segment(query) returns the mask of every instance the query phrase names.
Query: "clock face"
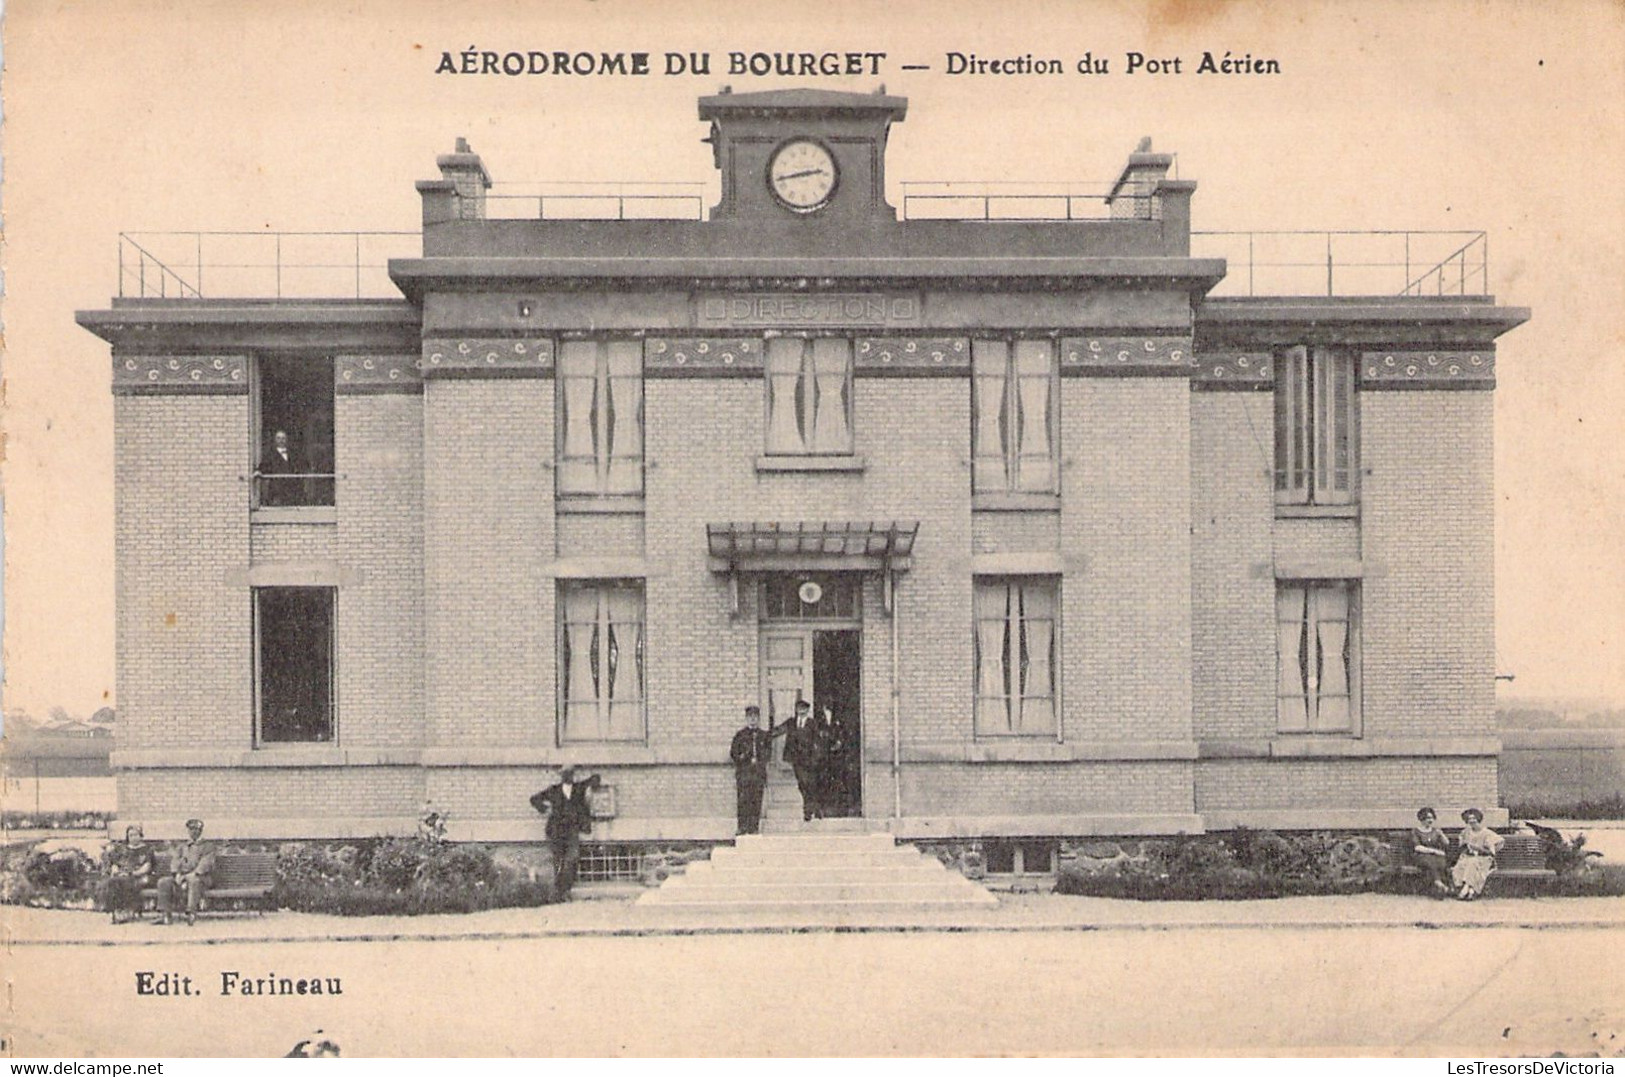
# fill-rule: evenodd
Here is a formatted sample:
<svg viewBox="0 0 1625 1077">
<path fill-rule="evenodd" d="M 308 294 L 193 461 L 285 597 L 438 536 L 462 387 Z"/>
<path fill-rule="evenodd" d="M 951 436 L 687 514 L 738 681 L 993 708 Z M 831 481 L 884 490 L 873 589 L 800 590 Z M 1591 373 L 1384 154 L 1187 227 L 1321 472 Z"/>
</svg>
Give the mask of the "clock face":
<svg viewBox="0 0 1625 1077">
<path fill-rule="evenodd" d="M 793 211 L 807 213 L 820 209 L 830 201 L 838 182 L 838 170 L 832 155 L 824 146 L 808 139 L 795 139 L 782 144 L 771 157 L 768 168 L 768 182 L 771 191 L 780 202 Z"/>
</svg>

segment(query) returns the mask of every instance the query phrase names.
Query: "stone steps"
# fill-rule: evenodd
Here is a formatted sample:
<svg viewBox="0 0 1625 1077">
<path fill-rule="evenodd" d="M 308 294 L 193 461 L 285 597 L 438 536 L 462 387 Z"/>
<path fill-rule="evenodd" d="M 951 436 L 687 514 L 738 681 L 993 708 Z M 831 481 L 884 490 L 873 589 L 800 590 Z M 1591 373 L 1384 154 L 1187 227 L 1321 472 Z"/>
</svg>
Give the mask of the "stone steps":
<svg viewBox="0 0 1625 1077">
<path fill-rule="evenodd" d="M 990 907 L 998 904 L 993 894 L 906 845 L 898 845 L 889 834 L 831 830 L 827 824 L 812 824 L 798 832 L 741 836 L 733 846 L 716 847 L 710 860 L 697 862 L 638 899 L 638 904 L 713 910 L 852 908 L 893 910 Z"/>
</svg>

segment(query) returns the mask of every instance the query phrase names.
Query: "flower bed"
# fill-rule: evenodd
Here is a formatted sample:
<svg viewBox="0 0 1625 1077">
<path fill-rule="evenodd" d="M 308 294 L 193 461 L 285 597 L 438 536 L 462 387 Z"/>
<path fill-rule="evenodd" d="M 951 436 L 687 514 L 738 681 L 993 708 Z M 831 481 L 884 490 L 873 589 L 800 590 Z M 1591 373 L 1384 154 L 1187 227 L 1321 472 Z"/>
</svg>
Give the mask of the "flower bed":
<svg viewBox="0 0 1625 1077">
<path fill-rule="evenodd" d="M 340 843 L 302 842 L 268 846 L 264 843 L 220 843 L 221 852 L 276 851 L 278 880 L 272 894 L 278 908 L 336 915 L 410 915 L 471 912 L 494 908 L 540 906 L 554 901 L 551 864 L 537 862 L 497 856 L 481 845 L 453 844 L 421 837 L 410 839 L 377 839 Z M 99 860 L 79 847 L 52 848 L 57 842 L 7 849 L 0 861 L 0 902 L 58 908 L 92 908 L 103 876 Z"/>
<path fill-rule="evenodd" d="M 1092 839 L 1064 843 L 1056 887 L 1057 893 L 1142 900 L 1236 900 L 1367 892 L 1416 893 L 1416 881 L 1403 875 L 1387 840 L 1372 835 L 1319 832 L 1283 835 L 1270 831 L 1239 828 L 1223 835 L 1123 842 Z M 1583 838 L 1549 849 L 1548 861 L 1559 876 L 1536 889 L 1507 878 L 1496 885 L 1509 893 L 1547 893 L 1559 896 L 1610 896 L 1625 892 L 1625 867 L 1599 867 L 1585 855 Z"/>
</svg>

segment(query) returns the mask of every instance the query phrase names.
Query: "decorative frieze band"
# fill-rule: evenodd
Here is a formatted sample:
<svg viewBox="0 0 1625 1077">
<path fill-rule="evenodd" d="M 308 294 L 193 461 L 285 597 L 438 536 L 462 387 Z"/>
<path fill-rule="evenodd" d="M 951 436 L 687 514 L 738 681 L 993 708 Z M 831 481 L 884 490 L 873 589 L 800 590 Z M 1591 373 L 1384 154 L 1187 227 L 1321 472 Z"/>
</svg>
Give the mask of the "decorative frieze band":
<svg viewBox="0 0 1625 1077">
<path fill-rule="evenodd" d="M 1193 370 L 1194 350 L 1189 337 L 1096 337 L 1064 338 L 1061 343 L 1061 372 L 1063 376 L 1188 376 Z"/>
<path fill-rule="evenodd" d="M 464 338 L 428 339 L 424 340 L 422 371 L 424 377 L 551 377 L 554 361 L 554 345 L 551 339 L 543 337 L 521 338 Z"/>
<path fill-rule="evenodd" d="M 1364 352 L 1361 357 L 1360 372 L 1362 389 L 1493 389 L 1495 384 L 1493 347 L 1467 351 L 1448 350 Z"/>
<path fill-rule="evenodd" d="M 339 355 L 335 361 L 335 391 L 342 394 L 387 393 L 419 393 L 422 388 L 422 358 L 409 355 L 368 356 Z"/>
<path fill-rule="evenodd" d="M 1208 390 L 1268 391 L 1273 388 L 1273 355 L 1267 351 L 1248 351 L 1244 352 L 1203 352 L 1198 355 L 1192 374 L 1193 388 Z"/>
<path fill-rule="evenodd" d="M 971 353 L 968 337 L 880 337 L 876 338 L 858 338 L 855 343 L 854 356 L 855 373 L 876 376 L 917 376 L 938 373 L 962 373 L 969 368 Z"/>
<path fill-rule="evenodd" d="M 694 377 L 761 376 L 763 368 L 763 341 L 758 338 L 686 337 L 681 338 L 651 337 L 644 340 L 645 377 Z"/>
<path fill-rule="evenodd" d="M 246 356 L 115 356 L 113 362 L 113 393 L 123 395 L 148 394 L 247 394 L 249 387 Z"/>
</svg>

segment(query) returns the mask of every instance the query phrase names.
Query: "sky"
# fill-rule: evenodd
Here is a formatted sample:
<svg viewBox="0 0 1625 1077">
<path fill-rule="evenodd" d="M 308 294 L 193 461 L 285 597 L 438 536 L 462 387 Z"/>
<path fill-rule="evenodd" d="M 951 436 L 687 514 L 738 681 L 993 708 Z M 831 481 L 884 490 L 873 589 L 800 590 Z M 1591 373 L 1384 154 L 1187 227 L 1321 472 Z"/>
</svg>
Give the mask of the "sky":
<svg viewBox="0 0 1625 1077">
<path fill-rule="evenodd" d="M 1142 135 L 1177 157 L 1180 178 L 1197 180 L 1195 229 L 1485 229 L 1492 291 L 1502 303 L 1533 308 L 1533 320 L 1500 340 L 1495 401 L 1497 658 L 1508 698 L 1570 696 L 1625 700 L 1625 272 L 1625 201 L 1618 180 L 1625 154 L 1625 5 L 1604 2 L 1226 3 L 1219 0 L 1078 4 L 577 2 L 573 3 L 280 3 L 12 0 L 4 16 L 4 321 L 5 703 L 42 714 L 55 704 L 81 715 L 114 701 L 113 444 L 108 345 L 74 325 L 74 310 L 106 307 L 115 289 L 120 231 L 416 229 L 420 207 L 413 182 L 436 175 L 433 159 L 464 135 L 501 181 L 713 181 L 694 99 L 730 83 L 737 92 L 802 85 L 908 96 L 909 118 L 893 130 L 888 167 L 895 202 L 897 180 L 1111 181 Z M 441 55 L 473 47 L 498 51 L 649 51 L 657 56 L 652 77 L 436 75 Z M 727 52 L 885 52 L 876 75 L 798 79 L 726 74 Z M 955 76 L 945 72 L 947 52 L 1063 59 L 1063 76 Z M 1196 75 L 1203 51 L 1277 59 L 1280 75 Z M 711 75 L 664 76 L 665 52 L 710 51 Z M 1126 73 L 1128 52 L 1183 60 L 1181 74 Z M 1071 74 L 1084 53 L 1110 61 L 1107 75 Z"/>
</svg>

